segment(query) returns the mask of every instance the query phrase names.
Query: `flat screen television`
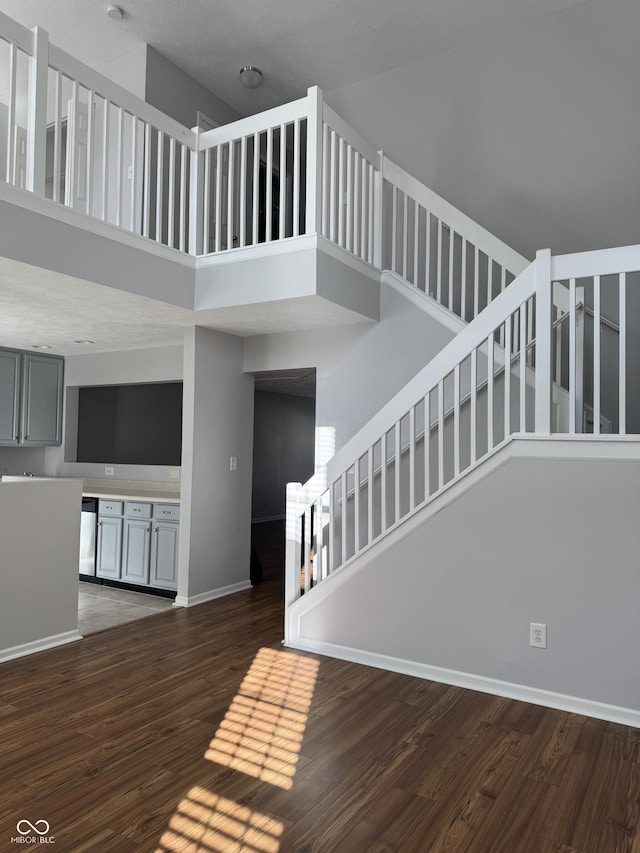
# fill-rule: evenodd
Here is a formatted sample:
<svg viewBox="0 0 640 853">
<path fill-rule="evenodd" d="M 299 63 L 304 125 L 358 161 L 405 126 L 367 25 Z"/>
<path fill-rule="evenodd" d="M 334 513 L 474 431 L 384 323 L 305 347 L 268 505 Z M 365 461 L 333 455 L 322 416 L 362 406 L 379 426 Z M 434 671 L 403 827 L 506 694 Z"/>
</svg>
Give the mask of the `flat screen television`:
<svg viewBox="0 0 640 853">
<path fill-rule="evenodd" d="M 181 465 L 182 423 L 182 382 L 82 387 L 78 388 L 78 417 L 77 462 L 177 466 Z"/>
</svg>

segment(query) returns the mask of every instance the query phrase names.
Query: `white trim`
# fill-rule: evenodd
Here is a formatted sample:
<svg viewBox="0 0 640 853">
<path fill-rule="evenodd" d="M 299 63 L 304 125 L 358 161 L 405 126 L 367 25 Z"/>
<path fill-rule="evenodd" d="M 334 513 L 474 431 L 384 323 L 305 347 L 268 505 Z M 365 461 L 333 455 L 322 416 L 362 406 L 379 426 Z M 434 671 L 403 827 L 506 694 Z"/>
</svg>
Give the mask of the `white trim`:
<svg viewBox="0 0 640 853">
<path fill-rule="evenodd" d="M 294 643 L 286 643 L 288 647 L 316 654 L 320 654 L 366 666 L 370 666 L 415 677 L 521 701 L 634 727 L 640 728 L 640 710 L 621 707 L 581 697 L 576 697 L 526 685 L 503 681 L 488 677 L 439 667 L 352 648 L 317 640 L 299 639 Z"/>
<path fill-rule="evenodd" d="M 82 640 L 83 636 L 76 629 L 42 638 L 26 643 L 0 650 L 0 662 L 3 662 L 29 655 L 65 644 Z"/>
<path fill-rule="evenodd" d="M 266 243 L 261 243 L 239 248 L 229 249 L 198 256 L 195 260 L 197 270 L 219 265 L 227 264 L 245 260 L 256 260 L 271 256 L 310 249 L 317 249 L 316 234 L 283 238 L 282 240 L 276 240 Z"/>
<path fill-rule="evenodd" d="M 195 606 L 238 592 L 245 590 L 251 587 L 250 579 L 202 593 L 194 596 L 177 596 L 174 602 L 174 606 L 181 607 L 190 607 Z"/>
</svg>

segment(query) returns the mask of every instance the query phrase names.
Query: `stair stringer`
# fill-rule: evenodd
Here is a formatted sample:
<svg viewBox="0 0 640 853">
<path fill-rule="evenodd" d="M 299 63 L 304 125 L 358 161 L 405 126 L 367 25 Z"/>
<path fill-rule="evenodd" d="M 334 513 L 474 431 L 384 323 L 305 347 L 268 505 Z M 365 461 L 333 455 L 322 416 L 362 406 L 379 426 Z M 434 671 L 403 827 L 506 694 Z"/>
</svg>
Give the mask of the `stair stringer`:
<svg viewBox="0 0 640 853">
<path fill-rule="evenodd" d="M 632 610 L 640 592 L 640 577 L 633 569 L 637 547 L 632 516 L 640 466 L 640 441 L 626 439 L 561 439 L 518 436 L 506 441 L 472 470 L 452 483 L 428 503 L 287 608 L 287 646 L 634 726 L 640 726 L 640 683 L 628 677 L 634 667 L 633 650 L 640 642 L 640 625 Z M 458 529 L 457 516 L 468 521 L 449 542 L 453 553 L 468 548 L 468 561 L 453 568 L 429 563 L 429 554 L 442 554 L 433 545 L 446 529 Z M 528 647 L 528 621 L 549 623 L 549 648 L 545 651 Z M 616 530 L 615 562 L 602 544 L 601 530 Z M 588 641 L 597 624 L 598 644 Z M 438 632 L 430 626 L 447 615 Z M 606 506 L 599 498 L 603 489 L 607 494 Z M 449 599 L 436 592 L 447 587 Z"/>
</svg>

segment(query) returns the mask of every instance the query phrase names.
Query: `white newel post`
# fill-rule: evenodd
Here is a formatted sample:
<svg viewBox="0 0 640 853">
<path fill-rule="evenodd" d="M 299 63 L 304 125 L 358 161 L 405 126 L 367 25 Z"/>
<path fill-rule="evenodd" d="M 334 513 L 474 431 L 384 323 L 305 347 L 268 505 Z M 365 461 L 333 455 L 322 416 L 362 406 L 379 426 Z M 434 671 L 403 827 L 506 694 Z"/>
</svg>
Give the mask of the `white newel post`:
<svg viewBox="0 0 640 853">
<path fill-rule="evenodd" d="M 374 235 L 374 241 L 373 264 L 376 269 L 382 270 L 383 256 L 383 193 L 385 156 L 383 150 L 379 150 L 379 161 L 378 168 L 375 179 L 374 218 L 375 222 Z"/>
<path fill-rule="evenodd" d="M 323 113 L 323 98 L 322 91 L 317 87 L 308 88 L 307 138 L 306 191 L 306 209 L 305 234 L 319 233 L 321 229 L 322 145 Z"/>
<path fill-rule="evenodd" d="M 535 265 L 536 285 L 536 334 L 535 365 L 535 433 L 539 435 L 551 435 L 551 325 L 552 303 L 551 264 L 551 252 L 548 248 L 537 252 Z"/>
<path fill-rule="evenodd" d="M 44 197 L 45 193 L 47 112 L 48 71 L 49 55 L 49 39 L 47 31 L 37 26 L 33 28 L 33 52 L 30 62 L 27 141 L 27 162 L 26 189 Z"/>
<path fill-rule="evenodd" d="M 293 604 L 299 596 L 300 588 L 301 533 L 301 521 L 298 509 L 298 497 L 302 484 L 297 482 L 287 484 L 286 488 L 285 547 L 285 609 Z M 287 619 L 285 615 L 285 642 L 287 639 Z"/>
<path fill-rule="evenodd" d="M 200 128 L 196 126 L 193 130 L 195 134 L 195 150 L 190 152 L 190 175 L 189 198 L 189 254 L 194 255 L 203 254 L 203 232 L 204 186 L 202 162 L 202 155 L 200 151 Z"/>
</svg>

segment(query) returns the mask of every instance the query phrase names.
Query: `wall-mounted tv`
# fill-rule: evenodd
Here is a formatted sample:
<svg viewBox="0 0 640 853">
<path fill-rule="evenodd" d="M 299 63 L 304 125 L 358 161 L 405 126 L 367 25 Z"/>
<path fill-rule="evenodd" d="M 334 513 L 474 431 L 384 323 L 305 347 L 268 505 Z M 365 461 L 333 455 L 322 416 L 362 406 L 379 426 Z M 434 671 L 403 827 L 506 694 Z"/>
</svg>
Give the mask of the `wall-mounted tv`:
<svg viewBox="0 0 640 853">
<path fill-rule="evenodd" d="M 78 417 L 77 462 L 177 466 L 181 465 L 182 423 L 182 382 L 82 387 L 78 388 Z"/>
</svg>

